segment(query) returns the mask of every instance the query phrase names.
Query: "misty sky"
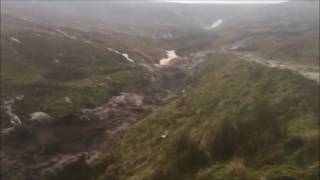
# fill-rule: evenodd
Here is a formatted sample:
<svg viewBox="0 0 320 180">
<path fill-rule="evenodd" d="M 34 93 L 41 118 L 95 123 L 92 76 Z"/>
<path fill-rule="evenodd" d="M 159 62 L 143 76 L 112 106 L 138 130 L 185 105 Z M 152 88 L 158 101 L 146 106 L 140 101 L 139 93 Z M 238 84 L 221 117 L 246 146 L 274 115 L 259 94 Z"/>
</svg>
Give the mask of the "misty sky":
<svg viewBox="0 0 320 180">
<path fill-rule="evenodd" d="M 154 2 L 160 2 L 175 3 L 192 4 L 276 4 L 281 3 L 288 2 L 288 0 L 154 0 Z"/>
</svg>

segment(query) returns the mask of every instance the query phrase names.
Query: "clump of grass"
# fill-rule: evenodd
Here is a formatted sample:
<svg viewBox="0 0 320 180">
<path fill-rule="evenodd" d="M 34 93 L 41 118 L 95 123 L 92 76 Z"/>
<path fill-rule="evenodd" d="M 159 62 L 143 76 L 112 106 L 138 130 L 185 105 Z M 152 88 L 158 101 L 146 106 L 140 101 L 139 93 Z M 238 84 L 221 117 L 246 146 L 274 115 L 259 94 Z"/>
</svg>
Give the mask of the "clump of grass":
<svg viewBox="0 0 320 180">
<path fill-rule="evenodd" d="M 186 135 L 182 135 L 174 144 L 174 148 L 169 158 L 177 160 L 175 161 L 176 165 L 181 172 L 187 172 L 194 171 L 199 168 L 203 167 L 207 165 L 209 160 L 208 159 L 207 155 L 199 148 L 199 145 L 194 142 Z"/>
<path fill-rule="evenodd" d="M 85 162 L 85 158 L 83 157 L 77 161 L 66 166 L 64 169 L 48 179 L 51 180 L 75 180 L 84 179 L 88 180 L 93 176 L 94 172 L 90 166 Z"/>
</svg>

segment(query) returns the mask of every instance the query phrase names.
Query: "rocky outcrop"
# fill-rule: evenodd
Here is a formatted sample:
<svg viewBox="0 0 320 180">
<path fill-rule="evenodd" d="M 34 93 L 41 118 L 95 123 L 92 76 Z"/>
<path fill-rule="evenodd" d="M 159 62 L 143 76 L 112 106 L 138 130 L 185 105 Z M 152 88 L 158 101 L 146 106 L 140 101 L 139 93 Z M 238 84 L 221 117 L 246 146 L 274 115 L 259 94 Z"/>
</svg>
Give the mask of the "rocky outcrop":
<svg viewBox="0 0 320 180">
<path fill-rule="evenodd" d="M 29 116 L 29 118 L 30 116 L 29 121 L 34 122 L 42 123 L 44 122 L 48 122 L 53 119 L 52 118 L 52 117 L 46 113 L 44 112 L 33 112 L 35 113 L 31 113 Z"/>
<path fill-rule="evenodd" d="M 14 113 L 14 109 L 13 107 L 16 101 L 18 101 L 23 100 L 24 96 L 22 95 L 20 95 L 8 100 L 5 100 L 2 105 L 2 109 L 3 109 L 6 116 L 8 117 L 9 123 L 12 126 L 1 129 L 1 135 L 6 135 L 12 132 L 16 126 L 18 126 L 22 125 L 22 121 L 18 115 Z"/>
</svg>

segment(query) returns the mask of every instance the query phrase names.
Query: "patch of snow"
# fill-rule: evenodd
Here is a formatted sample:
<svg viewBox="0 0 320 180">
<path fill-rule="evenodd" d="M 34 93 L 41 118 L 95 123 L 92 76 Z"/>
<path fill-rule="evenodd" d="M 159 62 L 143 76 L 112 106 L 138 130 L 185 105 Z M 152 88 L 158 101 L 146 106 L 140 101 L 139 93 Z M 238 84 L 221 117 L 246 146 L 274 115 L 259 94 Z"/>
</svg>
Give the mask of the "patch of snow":
<svg viewBox="0 0 320 180">
<path fill-rule="evenodd" d="M 207 30 L 211 30 L 216 28 L 222 24 L 223 22 L 223 20 L 221 19 L 216 20 L 218 21 L 213 22 L 211 26 L 204 28 Z"/>
<path fill-rule="evenodd" d="M 14 37 L 11 37 L 10 40 L 17 43 L 21 44 L 21 42 L 18 38 Z"/>
<path fill-rule="evenodd" d="M 166 51 L 167 53 L 167 58 L 164 58 L 160 59 L 159 64 L 160 65 L 162 66 L 167 65 L 174 59 L 178 57 L 175 51 L 176 50 L 168 50 Z"/>
</svg>

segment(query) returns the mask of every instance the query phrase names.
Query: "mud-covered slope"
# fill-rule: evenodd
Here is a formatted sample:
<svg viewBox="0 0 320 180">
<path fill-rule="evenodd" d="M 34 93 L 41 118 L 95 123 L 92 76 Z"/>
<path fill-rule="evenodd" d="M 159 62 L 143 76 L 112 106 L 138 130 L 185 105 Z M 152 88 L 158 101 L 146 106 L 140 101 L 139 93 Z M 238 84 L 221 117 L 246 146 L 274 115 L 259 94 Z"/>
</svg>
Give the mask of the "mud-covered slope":
<svg viewBox="0 0 320 180">
<path fill-rule="evenodd" d="M 215 179 L 257 179 L 261 178 L 270 179 L 317 179 L 319 165 L 318 160 L 318 149 L 319 133 L 318 126 L 319 120 L 318 87 L 316 83 L 305 79 L 286 70 L 279 70 L 239 61 L 216 57 L 215 62 L 207 65 L 202 72 L 198 83 L 185 95 L 142 120 L 121 137 L 115 140 L 114 144 L 105 151 L 105 156 L 94 168 L 86 167 L 87 172 L 100 180 L 114 179 L 179 180 L 194 179 L 198 180 Z M 68 175 L 69 179 L 77 178 L 77 165 L 64 171 L 58 176 L 58 180 Z"/>
</svg>

